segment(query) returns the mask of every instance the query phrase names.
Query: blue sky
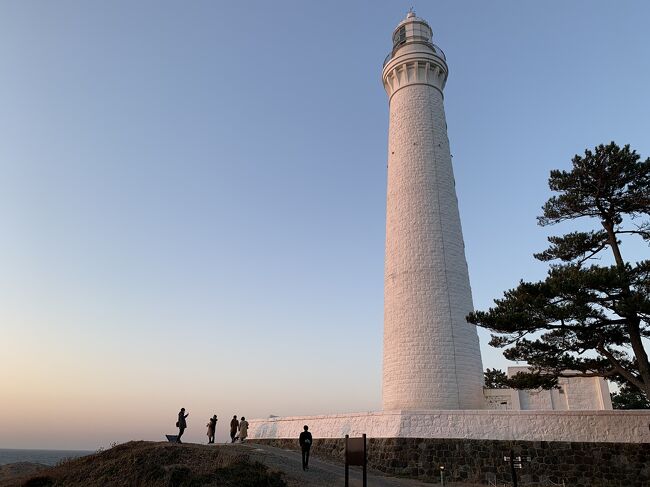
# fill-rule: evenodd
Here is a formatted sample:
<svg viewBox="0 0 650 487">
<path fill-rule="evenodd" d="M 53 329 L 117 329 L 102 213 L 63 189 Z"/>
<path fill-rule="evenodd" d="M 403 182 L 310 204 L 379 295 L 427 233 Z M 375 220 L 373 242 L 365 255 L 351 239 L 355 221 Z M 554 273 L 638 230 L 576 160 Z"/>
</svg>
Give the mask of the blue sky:
<svg viewBox="0 0 650 487">
<path fill-rule="evenodd" d="M 535 219 L 549 194 L 545 181 L 551 168 L 568 168 L 572 155 L 603 142 L 629 143 L 644 157 L 649 157 L 650 7 L 643 1 L 453 2 L 211 2 L 50 2 L 18 1 L 0 3 L 0 131 L 0 381 L 8 414 L 0 415 L 1 447 L 91 448 L 133 438 L 155 439 L 171 431 L 180 406 L 190 411 L 188 440 L 204 441 L 204 421 L 216 412 L 224 423 L 233 414 L 254 417 L 380 409 L 387 121 L 387 100 L 380 81 L 381 63 L 391 47 L 391 32 L 411 5 L 433 28 L 435 41 L 445 52 L 451 69 L 444 97 L 475 307 L 484 308 L 521 279 L 541 278 L 547 266 L 532 259 L 551 230 L 537 227 Z M 481 332 L 484 366 L 506 366 Z M 647 257 L 647 247 L 629 245 L 628 259 Z"/>
</svg>

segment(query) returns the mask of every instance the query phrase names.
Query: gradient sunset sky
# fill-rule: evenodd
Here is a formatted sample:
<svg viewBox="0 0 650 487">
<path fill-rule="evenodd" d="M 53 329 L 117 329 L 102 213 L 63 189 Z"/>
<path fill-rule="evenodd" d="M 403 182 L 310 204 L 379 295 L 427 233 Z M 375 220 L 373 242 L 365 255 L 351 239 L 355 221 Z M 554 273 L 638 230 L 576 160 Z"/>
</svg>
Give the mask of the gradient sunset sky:
<svg viewBox="0 0 650 487">
<path fill-rule="evenodd" d="M 650 156 L 650 3 L 643 1 L 338 1 L 316 2 L 282 1 L 68 1 L 25 1 L 0 2 L 0 448 L 93 448 L 132 439 L 159 440 L 173 428 L 179 408 L 189 411 L 187 441 L 205 441 L 205 421 L 216 412 L 220 439 L 231 415 L 258 417 L 376 410 L 380 409 L 383 309 L 383 274 L 388 108 L 380 77 L 382 62 L 391 47 L 391 32 L 411 6 L 433 26 L 434 40 L 445 52 L 451 69 L 444 98 L 475 308 L 482 309 L 521 279 L 541 279 L 548 267 L 531 256 L 545 247 L 547 235 L 563 229 L 541 229 L 535 219 L 549 194 L 546 181 L 551 168 L 568 168 L 573 155 L 603 142 L 630 143 L 644 158 Z M 484 367 L 506 367 L 500 351 L 488 348 L 488 334 L 480 332 Z M 628 260 L 647 258 L 647 247 L 629 245 Z"/>
</svg>

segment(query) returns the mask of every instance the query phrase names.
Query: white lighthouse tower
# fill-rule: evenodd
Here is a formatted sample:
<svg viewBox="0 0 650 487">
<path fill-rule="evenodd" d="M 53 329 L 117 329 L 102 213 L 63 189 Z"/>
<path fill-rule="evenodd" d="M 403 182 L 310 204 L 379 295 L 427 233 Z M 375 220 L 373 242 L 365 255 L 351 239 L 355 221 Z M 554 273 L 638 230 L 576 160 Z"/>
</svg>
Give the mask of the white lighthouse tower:
<svg viewBox="0 0 650 487">
<path fill-rule="evenodd" d="M 484 407 L 482 365 L 476 328 L 464 319 L 473 306 L 454 180 L 443 101 L 443 92 L 449 71 L 444 53 L 431 42 L 432 32 L 427 22 L 410 12 L 393 32 L 393 48 L 383 65 L 382 78 L 390 106 L 385 264 L 385 295 L 383 381 L 383 410 L 480 409 Z"/>
<path fill-rule="evenodd" d="M 409 464 L 415 462 L 425 470 L 435 470 L 438 464 L 431 460 L 432 443 L 456 448 L 458 439 L 491 440 L 496 455 L 501 448 L 510 449 L 513 440 L 559 442 L 646 443 L 650 414 L 624 410 L 625 417 L 596 409 L 611 409 L 606 383 L 601 379 L 589 378 L 563 383 L 561 393 L 556 390 L 535 394 L 509 389 L 483 392 L 483 374 L 477 330 L 464 319 L 473 308 L 442 96 L 449 69 L 444 54 L 432 41 L 432 32 L 427 22 L 411 13 L 394 30 L 392 50 L 384 63 L 382 75 L 390 106 L 385 273 L 385 307 L 383 385 L 383 411 L 306 416 L 272 417 L 249 421 L 249 438 L 289 441 L 307 424 L 315 438 L 341 440 L 345 435 L 372 438 L 418 438 L 416 450 L 409 450 Z M 401 459 L 405 442 L 384 442 L 382 457 L 398 464 L 395 471 L 404 474 Z M 471 466 L 473 478 L 480 478 L 486 473 Z"/>
</svg>

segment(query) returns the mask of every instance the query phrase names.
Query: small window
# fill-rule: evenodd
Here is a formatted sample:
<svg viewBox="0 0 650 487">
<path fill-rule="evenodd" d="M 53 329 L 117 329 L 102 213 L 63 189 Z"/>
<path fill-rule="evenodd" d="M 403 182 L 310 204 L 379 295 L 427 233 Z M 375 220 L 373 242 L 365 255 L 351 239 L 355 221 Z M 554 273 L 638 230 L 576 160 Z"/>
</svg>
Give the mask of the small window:
<svg viewBox="0 0 650 487">
<path fill-rule="evenodd" d="M 393 35 L 394 46 L 398 46 L 397 45 L 405 42 L 406 40 L 406 26 L 403 26 L 399 28 L 399 30 Z"/>
</svg>

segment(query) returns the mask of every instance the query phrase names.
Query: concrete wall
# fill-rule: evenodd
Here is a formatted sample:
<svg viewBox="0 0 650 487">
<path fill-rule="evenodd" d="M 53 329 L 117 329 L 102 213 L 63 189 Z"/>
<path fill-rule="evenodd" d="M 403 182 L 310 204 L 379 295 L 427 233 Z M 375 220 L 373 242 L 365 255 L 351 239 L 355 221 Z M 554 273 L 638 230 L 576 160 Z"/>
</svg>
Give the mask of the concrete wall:
<svg viewBox="0 0 650 487">
<path fill-rule="evenodd" d="M 307 424 L 315 438 L 341 438 L 347 435 L 360 435 L 364 433 L 373 438 L 452 438 L 535 441 L 650 443 L 650 410 L 635 411 L 521 411 L 476 410 L 472 411 L 440 411 L 360 413 L 320 416 L 288 417 L 250 420 L 249 433 L 250 438 L 296 438 Z"/>
<path fill-rule="evenodd" d="M 483 392 L 486 403 L 486 408 L 492 410 L 520 410 L 521 408 L 519 401 L 519 396 L 517 390 L 505 388 L 506 389 L 484 389 Z"/>
<path fill-rule="evenodd" d="M 571 377 L 571 378 L 558 378 L 558 388 L 547 390 L 538 389 L 534 390 L 484 389 L 484 395 L 487 409 L 520 410 L 612 410 L 612 404 L 608 384 L 602 377 Z M 520 372 L 528 372 L 529 368 L 525 366 L 512 366 L 507 369 L 507 377 L 512 377 Z"/>
<path fill-rule="evenodd" d="M 567 487 L 646 487 L 650 485 L 650 449 L 646 444 L 541 442 L 407 438 L 368 439 L 368 461 L 371 468 L 391 475 L 404 476 L 439 483 L 439 467 L 444 464 L 447 481 L 459 481 L 483 484 L 491 482 L 501 484 L 512 481 L 509 463 L 503 460 L 512 450 L 515 456 L 530 457 L 517 472 L 519 483 L 527 487 L 546 487 L 564 482 Z M 344 447 L 343 439 L 315 439 L 311 454 L 342 464 Z M 253 440 L 285 449 L 298 449 L 297 438 L 281 440 Z"/>
</svg>

